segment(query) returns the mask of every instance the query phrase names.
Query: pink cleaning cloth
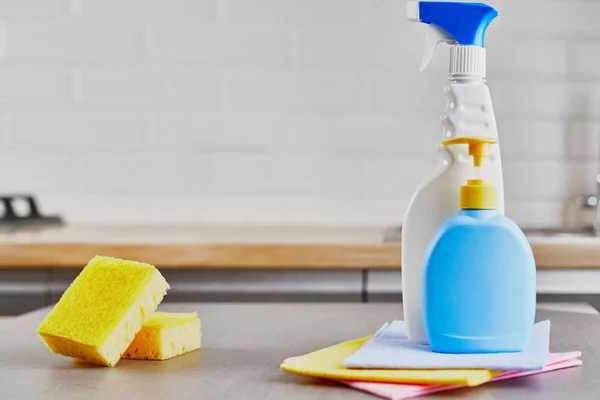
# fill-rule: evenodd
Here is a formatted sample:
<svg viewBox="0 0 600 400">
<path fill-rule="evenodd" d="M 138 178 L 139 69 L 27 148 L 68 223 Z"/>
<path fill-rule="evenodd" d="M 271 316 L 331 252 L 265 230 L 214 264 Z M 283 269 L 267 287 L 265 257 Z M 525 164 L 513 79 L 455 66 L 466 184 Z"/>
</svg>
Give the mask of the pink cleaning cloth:
<svg viewBox="0 0 600 400">
<path fill-rule="evenodd" d="M 419 385 L 395 383 L 365 382 L 353 381 L 335 381 L 359 390 L 373 394 L 384 399 L 395 400 L 400 400 L 413 398 L 443 391 L 457 389 L 465 387 L 460 385 Z M 543 370 L 507 371 L 497 375 L 488 382 L 493 382 L 532 375 L 550 371 L 582 365 L 582 361 L 577 358 L 581 356 L 581 352 L 570 352 L 568 353 L 550 353 L 548 362 Z"/>
<path fill-rule="evenodd" d="M 439 392 L 463 388 L 467 386 L 455 385 L 419 385 L 404 383 L 394 383 L 372 382 L 340 380 L 334 380 L 334 381 L 348 386 L 352 388 L 372 394 L 385 399 L 394 400 L 400 400 L 409 399 Z M 549 353 L 548 364 L 541 370 L 506 371 L 495 376 L 488 382 L 493 382 L 532 375 L 582 365 L 582 361 L 578 359 L 582 354 L 578 350 L 577 352 L 557 353 Z"/>
</svg>

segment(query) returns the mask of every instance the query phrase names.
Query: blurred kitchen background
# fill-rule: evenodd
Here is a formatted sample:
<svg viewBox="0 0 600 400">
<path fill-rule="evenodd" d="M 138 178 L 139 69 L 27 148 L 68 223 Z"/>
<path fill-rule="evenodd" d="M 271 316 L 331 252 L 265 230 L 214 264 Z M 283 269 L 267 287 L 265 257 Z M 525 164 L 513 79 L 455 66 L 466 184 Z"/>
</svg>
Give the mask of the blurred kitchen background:
<svg viewBox="0 0 600 400">
<path fill-rule="evenodd" d="M 364 232 L 399 226 L 413 191 L 435 169 L 441 129 L 438 118 L 446 105 L 442 90 L 447 79 L 448 49 L 441 46 L 427 71 L 419 73 L 426 26 L 406 21 L 405 0 L 0 0 L 0 195 L 33 194 L 44 215 L 62 215 L 66 228 L 86 226 L 85 233 L 47 233 L 10 232 L 2 234 L 4 265 L 0 271 L 0 314 L 15 314 L 55 301 L 78 271 L 71 266 L 91 257 L 96 249 L 72 247 L 110 237 L 118 245 L 119 233 L 137 226 L 138 231 L 159 232 L 171 243 L 177 237 L 211 239 L 191 231 L 217 225 L 221 241 L 231 226 L 328 227 L 335 227 L 335 237 L 378 237 Z M 580 0 L 489 0 L 500 14 L 487 31 L 488 79 L 497 118 L 504 169 L 507 215 L 525 227 L 589 227 L 594 222 L 595 212 L 595 196 L 600 153 L 600 24 L 600 2 Z M 196 269 L 189 258 L 185 268 L 169 268 L 165 274 L 173 286 L 172 300 L 319 300 L 352 301 L 399 300 L 401 283 L 399 268 L 370 270 L 368 262 L 322 268 L 290 262 L 292 268 L 249 268 L 238 257 L 235 269 L 210 268 L 210 262 L 201 256 Z M 568 240 L 585 241 L 587 254 L 576 250 L 574 265 L 553 265 L 540 278 L 541 291 L 561 300 L 600 293 L 600 269 L 592 268 L 600 239 L 576 236 Z M 92 227 L 102 225 L 115 230 L 95 235 Z M 158 250 L 139 261 L 164 260 L 168 255 L 155 256 Z M 310 243 L 311 228 L 300 235 Z M 63 252 L 46 257 L 47 248 Z M 16 247 L 16 243 L 33 243 L 30 248 Z M 186 234 L 174 234 L 181 225 Z"/>
</svg>

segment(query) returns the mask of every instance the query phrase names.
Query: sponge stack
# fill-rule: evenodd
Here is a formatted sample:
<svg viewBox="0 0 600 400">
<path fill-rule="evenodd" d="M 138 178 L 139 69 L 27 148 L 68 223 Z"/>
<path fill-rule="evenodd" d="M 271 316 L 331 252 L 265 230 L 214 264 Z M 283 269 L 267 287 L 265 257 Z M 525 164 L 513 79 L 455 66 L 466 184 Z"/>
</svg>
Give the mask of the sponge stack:
<svg viewBox="0 0 600 400">
<path fill-rule="evenodd" d="M 158 270 L 152 265 L 106 257 L 95 256 L 69 287 L 54 308 L 38 327 L 38 333 L 47 346 L 55 353 L 110 367 L 116 365 L 146 321 L 156 309 L 170 287 Z"/>
</svg>

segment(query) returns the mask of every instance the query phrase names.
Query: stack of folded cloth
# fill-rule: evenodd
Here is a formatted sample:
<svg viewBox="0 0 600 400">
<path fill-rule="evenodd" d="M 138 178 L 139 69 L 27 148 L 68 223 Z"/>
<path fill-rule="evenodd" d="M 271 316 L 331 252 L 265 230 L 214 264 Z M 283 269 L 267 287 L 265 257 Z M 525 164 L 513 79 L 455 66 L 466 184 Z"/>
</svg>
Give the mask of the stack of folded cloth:
<svg viewBox="0 0 600 400">
<path fill-rule="evenodd" d="M 528 344 L 522 352 L 485 354 L 448 354 L 432 352 L 429 346 L 415 344 L 408 341 L 404 321 L 394 321 L 387 323 L 372 336 L 342 343 L 301 356 L 286 359 L 281 366 L 283 370 L 299 374 L 319 377 L 339 382 L 356 389 L 371 393 L 380 397 L 395 400 L 412 398 L 442 391 L 466 387 L 478 386 L 486 383 L 582 365 L 581 352 L 549 353 L 550 320 L 536 323 Z"/>
</svg>

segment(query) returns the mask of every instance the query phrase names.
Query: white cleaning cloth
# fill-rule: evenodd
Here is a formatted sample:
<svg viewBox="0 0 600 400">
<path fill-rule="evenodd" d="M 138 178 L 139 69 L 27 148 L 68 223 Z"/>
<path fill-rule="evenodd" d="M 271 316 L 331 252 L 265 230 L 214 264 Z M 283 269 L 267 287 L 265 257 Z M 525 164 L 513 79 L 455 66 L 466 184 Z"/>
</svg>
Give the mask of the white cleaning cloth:
<svg viewBox="0 0 600 400">
<path fill-rule="evenodd" d="M 465 369 L 520 370 L 536 370 L 543 369 L 549 358 L 549 343 L 550 321 L 546 320 L 535 324 L 529 341 L 523 352 L 476 354 L 449 354 L 432 352 L 429 346 L 410 343 L 407 338 L 404 321 L 395 321 L 386 324 L 358 350 L 343 362 L 343 366 L 347 368 L 392 369 L 452 369 L 456 368 Z"/>
</svg>

